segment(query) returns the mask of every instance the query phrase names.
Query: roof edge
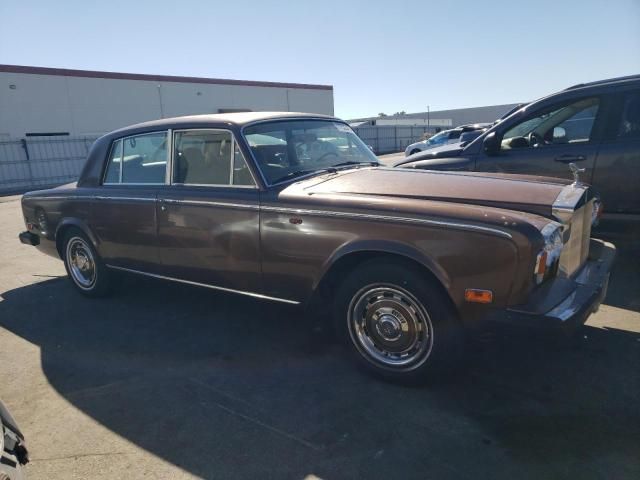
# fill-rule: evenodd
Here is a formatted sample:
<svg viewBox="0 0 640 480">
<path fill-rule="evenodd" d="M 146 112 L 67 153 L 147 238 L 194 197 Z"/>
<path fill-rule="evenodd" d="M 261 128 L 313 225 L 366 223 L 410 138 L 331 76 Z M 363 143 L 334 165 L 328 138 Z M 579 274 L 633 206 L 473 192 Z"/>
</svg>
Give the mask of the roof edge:
<svg viewBox="0 0 640 480">
<path fill-rule="evenodd" d="M 88 78 L 99 78 L 125 80 L 156 81 L 186 83 L 229 85 L 284 88 L 322 90 L 333 90 L 333 85 L 327 85 L 292 83 L 226 79 L 164 75 L 142 74 L 85 70 L 28 66 L 0 64 L 0 72 L 24 74 L 32 74 L 58 76 Z"/>
</svg>

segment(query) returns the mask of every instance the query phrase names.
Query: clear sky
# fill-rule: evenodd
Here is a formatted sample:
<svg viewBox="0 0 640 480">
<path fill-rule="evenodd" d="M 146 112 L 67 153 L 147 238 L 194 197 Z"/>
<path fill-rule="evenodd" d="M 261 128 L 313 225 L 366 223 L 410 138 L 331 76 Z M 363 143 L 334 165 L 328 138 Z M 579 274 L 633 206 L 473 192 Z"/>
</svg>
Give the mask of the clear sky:
<svg viewBox="0 0 640 480">
<path fill-rule="evenodd" d="M 334 85 L 336 115 L 347 119 L 384 113 L 425 111 L 428 104 L 431 110 L 527 101 L 580 82 L 640 72 L 640 0 L 437 1 L 369 0 L 211 1 L 61 0 L 0 0 L 0 63 L 95 70 L 325 84 Z"/>
</svg>

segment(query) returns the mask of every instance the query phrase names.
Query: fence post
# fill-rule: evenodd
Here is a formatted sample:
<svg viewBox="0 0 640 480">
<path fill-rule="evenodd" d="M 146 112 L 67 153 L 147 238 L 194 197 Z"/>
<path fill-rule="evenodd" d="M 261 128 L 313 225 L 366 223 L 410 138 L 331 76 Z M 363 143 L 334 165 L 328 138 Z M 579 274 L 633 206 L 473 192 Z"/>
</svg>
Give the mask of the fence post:
<svg viewBox="0 0 640 480">
<path fill-rule="evenodd" d="M 29 179 L 31 184 L 33 181 L 33 174 L 30 159 L 30 155 L 27 142 L 26 139 L 20 139 L 21 145 L 25 152 L 27 165 L 29 174 Z"/>
</svg>

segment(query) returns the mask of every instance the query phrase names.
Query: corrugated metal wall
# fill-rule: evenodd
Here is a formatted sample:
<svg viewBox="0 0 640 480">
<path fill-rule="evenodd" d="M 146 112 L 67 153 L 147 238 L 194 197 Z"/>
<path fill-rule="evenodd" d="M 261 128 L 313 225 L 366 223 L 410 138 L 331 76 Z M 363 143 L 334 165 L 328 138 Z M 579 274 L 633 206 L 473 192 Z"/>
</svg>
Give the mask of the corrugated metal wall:
<svg viewBox="0 0 640 480">
<path fill-rule="evenodd" d="M 0 194 L 23 191 L 33 188 L 63 184 L 77 180 L 91 146 L 97 137 L 88 137 L 74 138 L 70 137 L 56 138 L 40 138 L 0 141 Z"/>
<path fill-rule="evenodd" d="M 408 145 L 420 140 L 426 131 L 433 132 L 434 129 L 420 126 L 364 126 L 353 128 L 358 135 L 367 145 L 371 146 L 376 154 L 383 154 L 404 151 Z"/>
</svg>

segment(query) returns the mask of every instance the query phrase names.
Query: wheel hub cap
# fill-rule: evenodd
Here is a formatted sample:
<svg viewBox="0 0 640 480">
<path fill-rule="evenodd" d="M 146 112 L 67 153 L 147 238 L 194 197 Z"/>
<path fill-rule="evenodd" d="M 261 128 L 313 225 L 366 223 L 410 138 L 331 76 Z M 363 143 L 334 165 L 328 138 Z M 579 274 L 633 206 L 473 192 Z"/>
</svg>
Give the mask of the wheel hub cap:
<svg viewBox="0 0 640 480">
<path fill-rule="evenodd" d="M 402 333 L 401 322 L 393 313 L 383 313 L 380 315 L 380 311 L 374 313 L 373 317 L 376 331 L 384 340 L 392 342 L 398 340 Z M 387 309 L 379 309 L 383 311 Z"/>
<path fill-rule="evenodd" d="M 70 273 L 76 284 L 85 289 L 91 288 L 95 281 L 96 275 L 96 271 L 95 262 L 90 248 L 83 239 L 77 237 L 70 240 L 67 247 L 67 255 Z"/>
<path fill-rule="evenodd" d="M 431 351 L 432 341 L 432 330 L 430 318 L 418 300 L 409 293 L 395 286 L 370 286 L 363 289 L 354 296 L 349 308 L 348 326 L 351 338 L 358 350 L 368 361 L 388 368 L 408 370 L 419 366 L 425 361 Z"/>
</svg>

